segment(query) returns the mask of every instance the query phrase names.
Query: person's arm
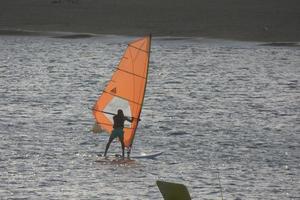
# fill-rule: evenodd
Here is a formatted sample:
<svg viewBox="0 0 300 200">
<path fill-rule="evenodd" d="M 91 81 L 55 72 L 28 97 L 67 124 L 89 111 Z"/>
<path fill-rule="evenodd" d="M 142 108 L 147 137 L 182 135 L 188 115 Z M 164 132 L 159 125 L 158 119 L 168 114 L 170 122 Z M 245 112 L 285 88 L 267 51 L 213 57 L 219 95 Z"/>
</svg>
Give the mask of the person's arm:
<svg viewBox="0 0 300 200">
<path fill-rule="evenodd" d="M 134 118 L 132 116 L 131 119 L 129 117 L 125 117 L 125 121 L 126 120 L 132 123 Z"/>
<path fill-rule="evenodd" d="M 131 117 L 131 120 L 129 117 L 125 117 L 125 121 L 126 120 L 132 123 L 135 118 Z M 138 119 L 138 121 L 141 121 L 141 119 Z"/>
</svg>

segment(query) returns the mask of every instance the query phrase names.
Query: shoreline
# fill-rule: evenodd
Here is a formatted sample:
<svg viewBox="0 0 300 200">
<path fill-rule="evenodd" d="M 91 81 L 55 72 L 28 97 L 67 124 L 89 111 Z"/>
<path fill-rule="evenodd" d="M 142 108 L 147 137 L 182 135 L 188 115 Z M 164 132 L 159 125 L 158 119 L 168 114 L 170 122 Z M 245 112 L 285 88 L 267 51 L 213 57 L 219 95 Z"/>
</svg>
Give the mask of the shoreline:
<svg viewBox="0 0 300 200">
<path fill-rule="evenodd" d="M 138 37 L 144 35 L 116 34 L 118 33 L 113 34 L 95 33 L 88 33 L 74 32 L 52 31 L 34 31 L 30 30 L 14 29 L 0 29 L 0 37 L 3 36 L 45 36 L 54 38 L 67 39 L 79 39 L 95 37 L 107 36 L 108 35 Z M 155 35 L 152 37 L 165 38 L 165 40 L 177 40 L 188 39 L 201 38 L 211 40 L 222 40 L 226 41 L 245 42 L 254 42 L 259 43 L 256 45 L 262 46 L 285 47 L 300 47 L 300 40 L 298 41 L 270 41 L 248 40 L 240 40 L 232 38 L 218 38 L 212 37 L 190 36 L 180 36 L 160 35 Z"/>
<path fill-rule="evenodd" d="M 200 37 L 241 41 L 272 42 L 300 42 L 300 19 L 299 0 L 224 0 L 220 1 L 208 0 L 191 0 L 187 1 L 177 0 L 154 0 L 150 1 L 142 0 L 39 0 L 10 0 L 0 2 L 0 29 L 13 30 L 9 33 L 0 33 L 0 35 L 7 34 L 19 34 L 27 35 L 64 32 L 77 33 L 78 37 L 98 34 L 139 36 L 151 33 L 156 36 L 185 37 Z"/>
<path fill-rule="evenodd" d="M 70 30 L 62 30 L 58 29 L 52 30 L 47 30 L 36 28 L 27 29 L 15 28 L 0 28 L 0 36 L 3 35 L 10 36 L 8 35 L 14 36 L 12 35 L 19 36 L 51 36 L 55 38 L 69 38 L 73 39 L 80 38 L 86 38 L 99 36 L 104 35 L 130 36 L 137 37 L 147 35 L 151 32 L 143 31 L 128 31 L 130 30 L 122 31 L 118 30 L 114 31 L 101 31 L 103 32 L 96 31 L 94 32 L 78 31 L 75 27 L 76 31 Z M 171 34 L 163 33 L 150 33 L 155 37 L 160 37 L 183 38 L 201 38 L 227 40 L 247 42 L 271 43 L 296 43 L 294 44 L 300 43 L 300 39 L 288 39 L 284 37 L 281 39 L 267 38 L 253 37 L 249 38 L 245 37 L 223 36 L 215 36 L 207 34 L 191 34 L 185 33 L 179 34 L 169 33 Z"/>
</svg>

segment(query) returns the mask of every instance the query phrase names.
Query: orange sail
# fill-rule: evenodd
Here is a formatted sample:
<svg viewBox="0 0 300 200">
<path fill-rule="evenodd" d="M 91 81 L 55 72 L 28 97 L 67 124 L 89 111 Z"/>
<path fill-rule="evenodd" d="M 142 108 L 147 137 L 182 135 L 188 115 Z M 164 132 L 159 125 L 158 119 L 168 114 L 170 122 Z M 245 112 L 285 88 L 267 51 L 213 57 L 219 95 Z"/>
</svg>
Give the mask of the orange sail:
<svg viewBox="0 0 300 200">
<path fill-rule="evenodd" d="M 124 143 L 127 148 L 131 148 L 139 120 L 143 103 L 147 81 L 148 67 L 150 54 L 151 36 L 148 36 L 129 43 L 127 48 L 117 68 L 108 84 L 103 91 L 93 108 L 93 114 L 98 125 L 103 129 L 110 133 L 113 131 L 113 117 L 117 112 L 118 109 L 122 109 L 125 116 L 134 118 L 132 122 L 125 121 L 124 128 Z"/>
</svg>

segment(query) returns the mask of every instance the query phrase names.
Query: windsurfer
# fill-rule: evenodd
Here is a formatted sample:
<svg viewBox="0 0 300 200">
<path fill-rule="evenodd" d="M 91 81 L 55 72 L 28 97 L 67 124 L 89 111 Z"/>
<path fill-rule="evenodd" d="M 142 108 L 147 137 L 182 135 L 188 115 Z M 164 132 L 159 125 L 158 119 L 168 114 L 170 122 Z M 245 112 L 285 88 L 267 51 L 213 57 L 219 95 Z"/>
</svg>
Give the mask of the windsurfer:
<svg viewBox="0 0 300 200">
<path fill-rule="evenodd" d="M 117 137 L 118 137 L 122 147 L 122 156 L 124 159 L 124 155 L 125 147 L 123 137 L 124 133 L 123 128 L 124 128 L 124 124 L 125 120 L 132 122 L 134 118 L 130 119 L 129 118 L 124 116 L 122 109 L 119 109 L 117 115 L 114 115 L 113 119 L 114 123 L 113 126 L 113 130 L 109 138 L 109 140 L 106 146 L 106 147 L 105 151 L 104 156 L 106 156 L 107 152 L 112 141 Z"/>
</svg>

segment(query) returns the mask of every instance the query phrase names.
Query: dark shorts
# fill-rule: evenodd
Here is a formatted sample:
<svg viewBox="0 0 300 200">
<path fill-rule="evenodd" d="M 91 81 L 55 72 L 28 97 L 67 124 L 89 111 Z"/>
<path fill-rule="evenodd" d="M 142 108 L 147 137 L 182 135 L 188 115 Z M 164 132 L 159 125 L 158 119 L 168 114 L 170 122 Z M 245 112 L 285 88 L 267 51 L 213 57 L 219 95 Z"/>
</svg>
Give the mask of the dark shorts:
<svg viewBox="0 0 300 200">
<path fill-rule="evenodd" d="M 112 135 L 110 135 L 114 138 L 119 137 L 123 138 L 124 132 L 122 128 L 119 128 L 115 129 L 112 131 Z"/>
</svg>

